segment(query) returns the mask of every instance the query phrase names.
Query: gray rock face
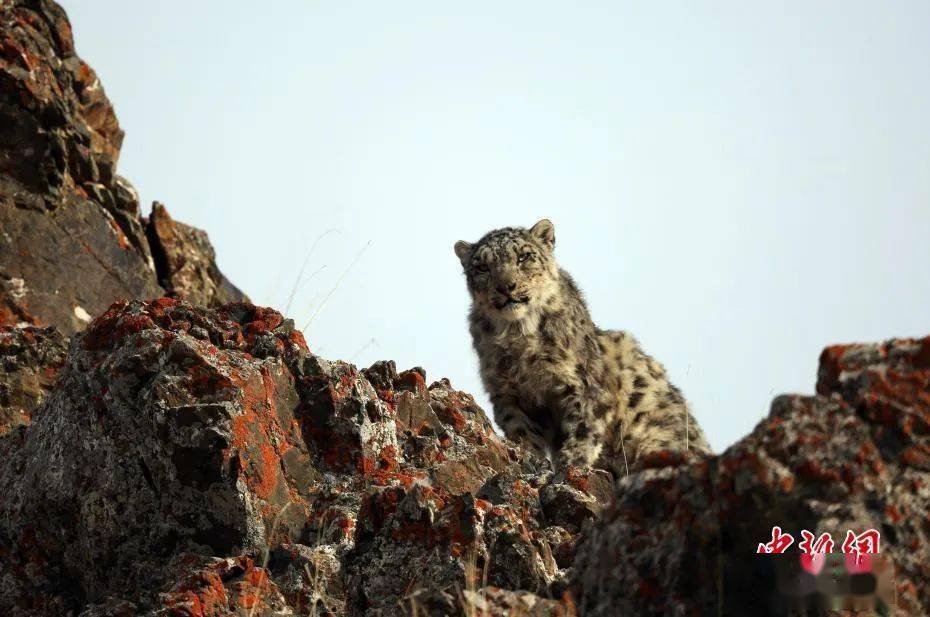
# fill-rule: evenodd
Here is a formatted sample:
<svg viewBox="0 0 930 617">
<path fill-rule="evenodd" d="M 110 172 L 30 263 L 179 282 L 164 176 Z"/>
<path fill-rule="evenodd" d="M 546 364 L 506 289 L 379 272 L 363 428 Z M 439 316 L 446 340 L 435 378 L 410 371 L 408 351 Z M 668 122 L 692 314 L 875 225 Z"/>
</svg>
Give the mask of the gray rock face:
<svg viewBox="0 0 930 617">
<path fill-rule="evenodd" d="M 88 331 L 77 336 L 60 383 L 30 427 L 10 481 L 30 487 L 29 492 L 14 491 L 4 505 L 18 521 L 49 521 L 48 534 L 37 534 L 41 541 L 55 548 L 80 577 L 83 592 L 92 597 L 126 588 L 138 574 L 138 567 L 147 560 L 160 560 L 179 551 L 208 552 L 221 555 L 265 546 L 272 527 L 264 524 L 289 504 L 293 506 L 275 532 L 294 539 L 303 531 L 299 493 L 268 450 L 297 449 L 287 460 L 305 475 L 309 473 L 309 457 L 292 416 L 298 401 L 292 375 L 281 363 L 236 353 L 184 331 L 164 331 L 146 326 L 170 301 L 155 301 L 149 313 L 129 308 L 122 314 L 108 313 Z M 196 395 L 205 384 L 214 391 L 204 398 Z M 246 320 L 255 314 L 245 310 L 236 315 Z M 272 412 L 256 417 L 256 407 Z"/>
<path fill-rule="evenodd" d="M 85 326 L 91 315 L 99 314 L 117 297 L 154 297 L 162 295 L 153 272 L 133 190 L 127 191 L 114 172 L 124 134 L 93 70 L 75 55 L 70 26 L 62 8 L 51 2 L 5 2 L 0 10 L 0 152 L 0 323 L 15 324 L 56 325 L 68 334 Z"/>
<path fill-rule="evenodd" d="M 67 347 L 67 340 L 54 328 L 16 327 L 0 326 L 0 438 L 17 427 L 27 425 L 34 413 L 57 380 L 58 371 L 64 363 Z"/>
<path fill-rule="evenodd" d="M 917 614 L 927 610 L 927 440 L 930 430 L 930 338 L 827 349 L 822 358 L 817 396 L 777 397 L 769 418 L 722 455 L 701 460 L 656 455 L 643 470 L 614 482 L 604 471 L 571 469 L 561 475 L 497 435 L 475 401 L 443 380 L 428 385 L 422 368 L 398 372 L 391 361 L 362 370 L 313 355 L 292 323 L 274 311 L 236 302 L 209 310 L 165 297 L 157 301 L 117 303 L 74 338 L 63 367 L 60 335 L 32 328 L 4 330 L 11 382 L 33 383 L 36 367 L 55 367 L 58 384 L 45 387 L 31 418 L 3 440 L 4 464 L 0 473 L 0 612 L 17 615 L 235 615 L 255 608 L 257 614 L 506 614 L 513 610 L 535 615 L 610 614 L 788 614 L 793 599 L 777 586 L 786 578 L 778 563 L 754 551 L 776 524 L 788 531 L 832 532 L 839 545 L 845 528 L 881 530 L 883 556 L 895 571 L 896 614 Z"/>
</svg>

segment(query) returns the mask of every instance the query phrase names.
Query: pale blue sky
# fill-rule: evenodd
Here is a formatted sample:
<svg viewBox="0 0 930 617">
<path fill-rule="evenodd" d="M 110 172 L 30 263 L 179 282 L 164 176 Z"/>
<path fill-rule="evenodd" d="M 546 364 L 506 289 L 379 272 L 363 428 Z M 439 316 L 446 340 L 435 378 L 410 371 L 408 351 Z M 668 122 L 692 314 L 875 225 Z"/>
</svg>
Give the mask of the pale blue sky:
<svg viewBox="0 0 930 617">
<path fill-rule="evenodd" d="M 828 343 L 930 334 L 930 2 L 395 2 L 290 2 L 65 0 L 80 53 L 100 74 L 127 135 L 119 169 L 140 191 L 146 212 L 152 200 L 164 201 L 175 218 L 209 230 L 222 270 L 258 303 L 283 308 L 308 249 L 323 234 L 289 311 L 305 332 L 312 349 L 362 365 L 391 357 L 403 368 L 422 364 L 431 379 L 447 376 L 485 404 L 465 323 L 468 296 L 452 246 L 457 239 L 475 240 L 491 227 L 531 224 L 543 216 L 555 222 L 558 258 L 581 284 L 599 326 L 631 330 L 681 385 L 716 449 L 724 447 L 753 428 L 778 392 L 813 392 L 818 353 Z"/>
</svg>

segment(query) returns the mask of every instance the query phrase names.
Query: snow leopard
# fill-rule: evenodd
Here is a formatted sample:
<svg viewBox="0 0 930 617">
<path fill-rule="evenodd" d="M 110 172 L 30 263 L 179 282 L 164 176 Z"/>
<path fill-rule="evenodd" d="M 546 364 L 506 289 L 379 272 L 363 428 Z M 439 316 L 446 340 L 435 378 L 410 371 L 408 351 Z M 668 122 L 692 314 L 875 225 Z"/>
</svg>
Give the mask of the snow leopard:
<svg viewBox="0 0 930 617">
<path fill-rule="evenodd" d="M 643 351 L 635 337 L 624 331 L 599 329 L 593 321 L 577 283 L 556 261 L 554 224 L 545 218 L 529 228 L 509 227 L 492 230 L 476 242 L 458 241 L 453 248 L 462 265 L 471 299 L 469 328 L 478 358 L 481 378 L 493 407 L 494 419 L 507 437 L 545 460 L 551 456 L 556 469 L 599 467 L 620 475 L 634 471 L 647 453 L 659 450 L 711 453 L 710 447 L 680 390 L 671 383 L 663 366 Z"/>
</svg>

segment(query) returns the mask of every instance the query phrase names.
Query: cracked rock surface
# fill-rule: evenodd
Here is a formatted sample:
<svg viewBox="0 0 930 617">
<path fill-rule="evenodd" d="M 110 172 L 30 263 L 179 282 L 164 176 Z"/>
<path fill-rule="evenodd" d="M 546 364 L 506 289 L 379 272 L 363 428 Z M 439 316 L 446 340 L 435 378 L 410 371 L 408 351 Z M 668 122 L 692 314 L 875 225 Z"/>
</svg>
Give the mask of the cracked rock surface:
<svg viewBox="0 0 930 617">
<path fill-rule="evenodd" d="M 0 326 L 0 437 L 28 424 L 32 415 L 57 381 L 58 373 L 64 362 L 67 350 L 67 340 L 54 328 L 48 328 Z"/>
</svg>

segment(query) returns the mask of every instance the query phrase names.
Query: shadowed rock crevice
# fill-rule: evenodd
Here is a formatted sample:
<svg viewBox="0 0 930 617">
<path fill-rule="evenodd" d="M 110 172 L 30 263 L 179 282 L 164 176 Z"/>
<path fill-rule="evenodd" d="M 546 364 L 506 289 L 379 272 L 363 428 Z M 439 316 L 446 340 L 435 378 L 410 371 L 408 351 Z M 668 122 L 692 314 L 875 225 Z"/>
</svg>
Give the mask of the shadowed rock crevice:
<svg viewBox="0 0 930 617">
<path fill-rule="evenodd" d="M 169 295 L 203 306 L 216 306 L 233 301 L 248 301 L 248 297 L 226 279 L 216 265 L 214 249 L 210 243 L 206 232 L 173 220 L 163 205 L 155 201 L 150 217 L 143 221 L 159 283 Z"/>
</svg>

